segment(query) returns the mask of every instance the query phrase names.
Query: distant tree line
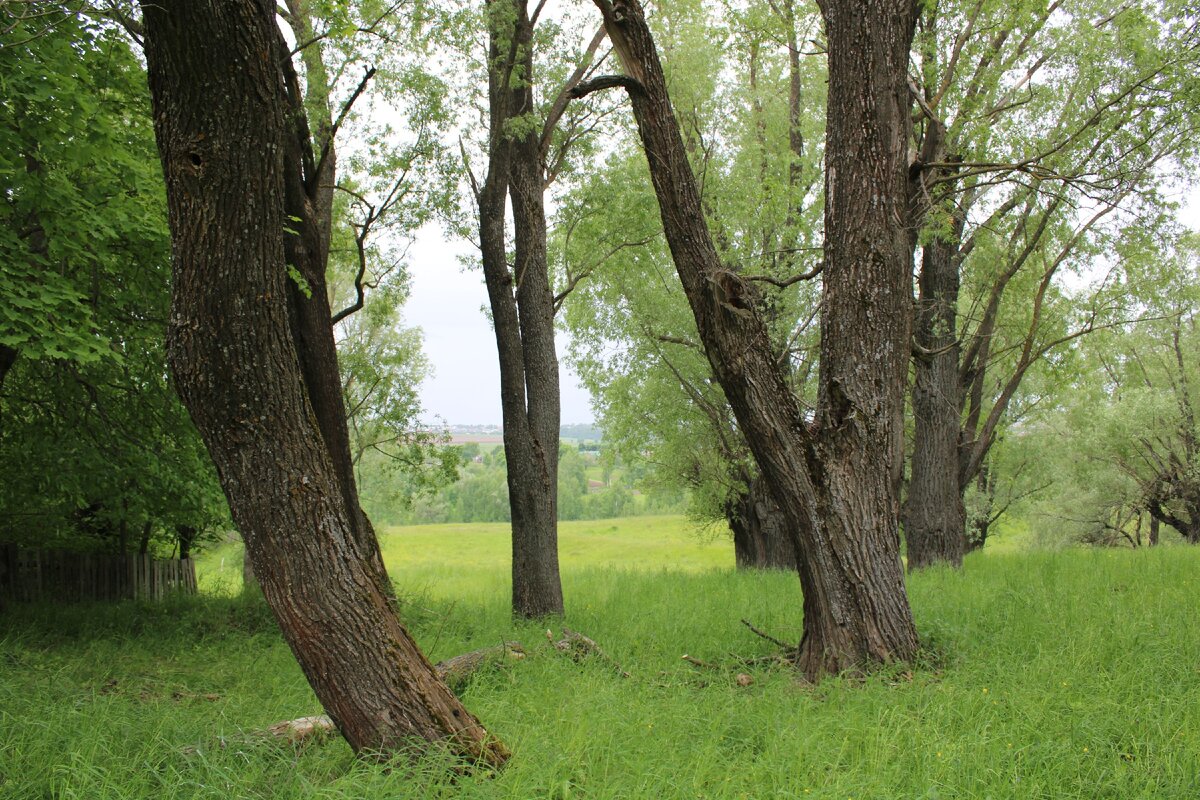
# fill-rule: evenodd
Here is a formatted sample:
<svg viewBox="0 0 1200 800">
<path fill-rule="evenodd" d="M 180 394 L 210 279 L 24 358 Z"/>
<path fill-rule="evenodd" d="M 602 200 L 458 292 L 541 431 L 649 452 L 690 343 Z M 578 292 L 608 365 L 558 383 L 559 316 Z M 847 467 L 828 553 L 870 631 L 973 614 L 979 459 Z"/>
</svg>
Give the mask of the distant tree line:
<svg viewBox="0 0 1200 800">
<path fill-rule="evenodd" d="M 360 468 L 360 483 L 365 505 L 374 520 L 382 524 L 403 524 L 493 522 L 511 522 L 506 486 L 507 468 L 505 453 L 501 447 L 484 448 L 475 442 L 456 446 L 458 478 L 454 482 L 417 492 L 410 476 L 390 471 L 380 459 L 365 459 Z M 658 513 L 681 513 L 688 508 L 687 493 L 679 488 L 658 486 L 647 480 L 649 472 L 643 463 L 627 465 L 606 454 L 595 444 L 561 442 L 559 453 L 558 486 L 558 520 L 589 520 Z M 602 485 L 589 485 L 590 480 Z"/>
</svg>

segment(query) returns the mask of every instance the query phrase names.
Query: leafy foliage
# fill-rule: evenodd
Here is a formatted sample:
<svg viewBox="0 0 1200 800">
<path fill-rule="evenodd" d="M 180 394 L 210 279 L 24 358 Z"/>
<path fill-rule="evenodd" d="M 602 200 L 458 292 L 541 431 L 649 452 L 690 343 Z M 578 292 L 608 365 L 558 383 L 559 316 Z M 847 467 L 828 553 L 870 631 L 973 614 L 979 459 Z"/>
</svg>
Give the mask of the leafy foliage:
<svg viewBox="0 0 1200 800">
<path fill-rule="evenodd" d="M 558 211 L 555 254 L 560 284 L 579 284 L 565 303 L 565 323 L 574 335 L 571 358 L 594 399 L 607 438 L 627 461 L 647 464 L 658 485 L 692 490 L 693 511 L 705 519 L 722 518 L 731 498 L 744 491 L 756 470 L 699 343 L 693 319 L 661 235 L 661 220 L 635 134 L 627 120 L 606 163 L 569 193 Z M 701 182 L 706 213 L 725 264 L 744 275 L 783 281 L 816 265 L 823 208 L 821 175 L 824 65 L 820 59 L 807 57 L 792 64 L 788 47 L 814 23 L 791 3 L 723 4 L 719 10 L 690 1 L 658 9 L 653 19 L 693 168 Z M 762 281 L 759 307 L 797 391 L 803 393 L 815 362 L 815 331 L 807 326 L 816 310 L 816 286 L 801 281 L 782 289 Z M 793 76 L 801 94 L 796 107 L 789 101 Z"/>
<path fill-rule="evenodd" d="M 0 167 L 6 187 L 0 217 L 0 341 L 20 354 L 0 393 L 0 471 L 6 491 L 0 494 L 0 537 L 29 544 L 116 549 L 150 545 L 172 549 L 181 525 L 212 535 L 228 518 L 208 457 L 169 383 L 163 344 L 168 313 L 170 257 L 161 174 L 150 125 L 144 71 L 123 37 L 72 15 L 50 11 L 45 15 L 0 25 L 0 84 L 11 101 L 0 107 Z"/>
</svg>

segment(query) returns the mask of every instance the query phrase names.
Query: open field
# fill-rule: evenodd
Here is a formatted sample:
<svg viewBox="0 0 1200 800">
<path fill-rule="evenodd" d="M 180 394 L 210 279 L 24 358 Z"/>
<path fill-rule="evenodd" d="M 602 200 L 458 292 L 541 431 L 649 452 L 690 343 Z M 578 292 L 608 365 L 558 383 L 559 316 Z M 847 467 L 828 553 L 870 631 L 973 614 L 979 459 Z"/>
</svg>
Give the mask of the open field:
<svg viewBox="0 0 1200 800">
<path fill-rule="evenodd" d="M 962 573 L 936 570 L 910 579 L 911 601 L 929 650 L 922 662 L 861 680 L 837 679 L 812 687 L 798 683 L 784 666 L 743 664 L 774 649 L 739 624 L 743 616 L 771 632 L 795 639 L 801 622 L 798 582 L 791 574 L 737 574 L 720 561 L 726 546 L 698 541 L 670 517 L 564 528 L 565 624 L 590 635 L 633 676 L 625 680 L 603 662 L 569 662 L 546 645 L 542 626 L 513 622 L 508 615 L 503 526 L 444 526 L 390 531 L 383 540 L 410 627 L 434 660 L 509 639 L 524 642 L 528 658 L 478 674 L 463 692 L 466 703 L 516 754 L 503 774 L 447 780 L 432 760 L 386 769 L 357 763 L 337 737 L 295 748 L 253 734 L 268 723 L 317 712 L 317 705 L 261 603 L 223 596 L 182 599 L 158 606 L 17 607 L 0 617 L 0 797 L 9 798 L 756 798 L 1113 798 L 1197 798 L 1200 790 L 1200 551 L 1179 547 L 1140 552 L 981 553 L 971 557 Z M 616 559 L 640 535 L 653 538 L 676 535 L 625 570 Z M 236 551 L 206 561 L 210 582 L 222 558 L 236 562 Z M 717 667 L 703 670 L 679 660 L 685 652 Z M 736 685 L 738 671 L 753 677 L 750 687 Z M 438 561 L 462 557 L 460 567 Z"/>
<path fill-rule="evenodd" d="M 403 593 L 427 595 L 440 599 L 472 600 L 488 603 L 508 597 L 511 565 L 510 527 L 508 523 L 454 523 L 433 525 L 393 526 L 379 530 L 381 547 L 391 577 Z M 560 563 L 564 574 L 564 591 L 570 593 L 573 572 L 586 568 L 619 568 L 625 570 L 658 572 L 664 570 L 692 572 L 713 569 L 733 569 L 734 561 L 732 546 L 724 528 L 701 529 L 682 516 L 666 515 L 591 521 L 566 521 L 559 524 Z M 199 579 L 203 589 L 225 593 L 241 589 L 241 545 L 225 545 L 204 558 Z"/>
</svg>

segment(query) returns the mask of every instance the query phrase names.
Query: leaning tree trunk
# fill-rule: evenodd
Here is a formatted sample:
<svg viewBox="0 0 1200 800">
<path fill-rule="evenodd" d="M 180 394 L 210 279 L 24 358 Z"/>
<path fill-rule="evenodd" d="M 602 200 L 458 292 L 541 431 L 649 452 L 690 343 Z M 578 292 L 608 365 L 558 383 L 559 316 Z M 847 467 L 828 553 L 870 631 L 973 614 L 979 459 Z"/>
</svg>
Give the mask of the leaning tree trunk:
<svg viewBox="0 0 1200 800">
<path fill-rule="evenodd" d="M 753 288 L 719 262 L 670 101 L 663 72 L 640 4 L 634 0 L 595 0 L 628 77 L 600 79 L 578 87 L 575 96 L 617 84 L 627 88 L 646 154 L 668 243 L 708 357 L 762 473 L 795 535 L 804 601 L 804 630 L 796 665 L 808 678 L 913 656 L 918 646 L 899 556 L 897 493 L 902 441 L 901 419 L 911 317 L 911 261 L 903 225 L 907 194 L 908 101 L 905 74 L 916 9 L 907 0 L 825 5 L 830 56 L 827 234 L 818 433 L 813 432 L 799 402 L 784 380 L 756 306 Z"/>
<path fill-rule="evenodd" d="M 533 112 L 533 28 L 525 0 L 491 0 L 490 18 L 489 101 L 491 112 L 488 175 L 479 197 L 482 258 L 500 361 L 503 424 L 512 531 L 512 609 L 517 616 L 534 617 L 564 613 L 557 543 L 557 481 L 560 416 L 560 390 L 553 321 L 554 301 L 548 274 L 543 172 L 538 131 L 534 126 L 513 124 Z M 506 194 L 511 197 L 515 231 L 515 265 L 509 269 L 504 225 Z"/>
<path fill-rule="evenodd" d="M 749 481 L 747 490 L 728 502 L 725 510 L 728 523 L 733 534 L 736 565 L 738 569 L 769 569 L 796 570 L 798 566 L 793 534 L 788 530 L 788 519 L 774 499 L 764 481 L 760 477 Z"/>
<path fill-rule="evenodd" d="M 959 480 L 958 458 L 962 400 L 959 373 L 959 347 L 957 341 L 958 265 L 955 258 L 956 245 L 936 238 L 923 247 L 916 321 L 913 391 L 914 445 L 904 518 L 909 571 L 941 563 L 961 567 L 966 541 L 964 501 Z"/>
<path fill-rule="evenodd" d="M 237 527 L 242 531 L 265 597 L 316 695 L 356 752 L 382 754 L 403 750 L 420 741 L 442 741 L 464 756 L 498 766 L 508 756 L 438 678 L 396 616 L 373 533 L 360 525 L 360 511 L 347 498 L 337 431 L 328 424 L 341 408 L 311 393 L 313 384 L 337 383 L 337 377 L 312 373 L 336 368 L 336 359 L 305 356 L 305 315 L 320 314 L 289 299 L 290 269 L 315 268 L 288 260 L 297 246 L 285 243 L 285 229 L 292 228 L 295 176 L 287 175 L 297 122 L 289 89 L 290 55 L 275 22 L 275 5 L 265 0 L 200 0 L 145 3 L 142 7 L 156 133 L 165 174 L 173 245 L 173 289 L 167 351 L 177 388 L 212 456 Z"/>
</svg>

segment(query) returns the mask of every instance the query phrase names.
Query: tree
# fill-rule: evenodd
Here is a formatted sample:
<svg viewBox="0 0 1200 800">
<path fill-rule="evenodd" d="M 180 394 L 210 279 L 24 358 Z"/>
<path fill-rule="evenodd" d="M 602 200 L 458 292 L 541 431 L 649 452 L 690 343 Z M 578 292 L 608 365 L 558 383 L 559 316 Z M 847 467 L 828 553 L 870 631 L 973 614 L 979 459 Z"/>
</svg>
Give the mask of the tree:
<svg viewBox="0 0 1200 800">
<path fill-rule="evenodd" d="M 165 554 L 201 543 L 227 523 L 228 514 L 210 460 L 167 379 L 164 342 L 169 294 L 169 238 L 143 68 L 127 42 L 111 28 L 81 17 L 62 3 L 22 3 L 0 8 L 0 80 L 8 99 L 0 113 L 0 171 L 7 177 L 0 212 L 0 338 L 12 355 L 0 378 L 0 482 L 0 539 L 29 546 Z"/>
<path fill-rule="evenodd" d="M 313 147 L 288 46 L 276 24 L 274 3 L 243 0 L 236 2 L 142 3 L 146 48 L 157 139 L 166 182 L 174 258 L 174 275 L 168 353 L 177 387 L 208 448 L 267 601 L 318 698 L 356 752 L 387 753 L 407 748 L 415 741 L 444 741 L 456 753 L 496 766 L 508 755 L 445 687 L 399 621 L 374 533 L 357 502 L 325 281 L 328 238 L 322 229 L 324 151 Z"/>
<path fill-rule="evenodd" d="M 544 2 L 531 11 L 526 0 L 485 0 L 482 16 L 489 40 L 485 67 L 488 89 L 484 116 L 487 120 L 486 172 L 481 182 L 467 169 L 477 217 L 477 236 L 500 366 L 503 423 L 512 534 L 512 612 L 528 618 L 564 612 L 557 547 L 560 388 L 553 319 L 562 298 L 553 291 L 548 270 L 545 192 L 570 167 L 571 154 L 591 132 L 585 115 L 568 114 L 567 90 L 587 75 L 603 37 L 598 33 L 578 52 L 562 46 L 572 57 L 557 59 L 548 67 L 540 58 L 563 40 L 561 25 L 541 18 Z M 539 102 L 535 93 L 538 83 L 559 88 Z M 507 230 L 509 202 L 512 210 L 512 247 L 510 252 Z"/>
<path fill-rule="evenodd" d="M 830 52 L 826 162 L 826 243 L 819 402 L 816 418 L 809 420 L 778 366 L 750 284 L 722 264 L 709 231 L 657 53 L 640 4 L 632 0 L 595 0 L 626 74 L 581 85 L 576 94 L 619 85 L 628 92 L 646 153 L 667 240 L 704 348 L 772 493 L 795 533 L 806 623 L 797 658 L 798 667 L 808 678 L 914 656 L 918 640 L 905 593 L 899 551 L 897 496 L 901 462 L 903 394 L 911 320 L 911 263 L 903 222 L 907 201 L 909 106 L 906 69 L 917 9 L 908 2 L 853 4 L 832 0 L 822 6 Z"/>
<path fill-rule="evenodd" d="M 1038 6 L 973 3 L 928 5 L 921 14 L 917 44 L 920 155 L 912 186 L 911 223 L 921 250 L 920 293 L 914 331 L 913 388 L 914 446 L 904 521 L 910 570 L 936 563 L 961 564 L 964 548 L 981 546 L 983 529 L 967 535 L 964 496 L 974 486 L 987 489 L 986 460 L 1004 425 L 1015 422 L 1012 410 L 1022 382 L 1047 356 L 1079 337 L 1128 317 L 1103 270 L 1089 293 L 1061 289 L 1064 273 L 1085 273 L 1123 228 L 1154 225 L 1162 213 L 1154 188 L 1165 162 L 1192 150 L 1186 93 L 1196 48 L 1177 44 L 1195 33 L 1176 11 L 1131 3 L 1114 12 L 1071 1 Z"/>
<path fill-rule="evenodd" d="M 1093 336 L 1081 354 L 1082 368 L 1060 405 L 1040 416 L 1039 426 L 1054 452 L 1045 454 L 1047 469 L 1065 477 L 1048 502 L 1054 516 L 1076 537 L 1088 543 L 1110 545 L 1158 543 L 1160 526 L 1170 526 L 1187 543 L 1200 544 L 1200 438 L 1195 403 L 1197 336 L 1196 234 L 1186 234 L 1172 247 L 1122 255 L 1146 263 L 1148 268 L 1126 270 L 1129 283 L 1138 282 L 1137 296 L 1152 313 L 1148 320 Z"/>
<path fill-rule="evenodd" d="M 699 518 L 726 521 L 732 532 L 738 566 L 796 569 L 792 544 L 696 336 L 694 319 L 671 268 L 653 191 L 642 178 L 645 168 L 632 134 L 621 129 L 614 155 L 561 203 L 557 259 L 562 277 L 588 276 L 565 303 L 566 320 L 573 333 L 572 360 L 595 400 L 609 442 L 628 461 L 652 464 L 655 484 L 689 489 L 691 513 Z M 680 109 L 690 161 L 700 179 L 702 200 L 722 259 L 762 288 L 762 310 L 778 359 L 794 389 L 803 395 L 815 361 L 814 317 L 818 299 L 814 283 L 796 280 L 796 272 L 812 271 L 804 257 L 818 249 L 821 210 L 819 133 L 824 109 L 820 101 L 803 102 L 809 87 L 824 83 L 823 60 L 812 58 L 802 62 L 797 41 L 808 22 L 787 2 L 714 10 L 700 3 L 677 3 L 658 9 L 651 23 L 664 53 L 664 64 L 676 109 Z"/>
<path fill-rule="evenodd" d="M 485 11 L 489 40 L 488 69 L 490 115 L 487 174 L 476 196 L 479 213 L 479 239 L 500 363 L 502 412 L 512 526 L 512 612 L 529 618 L 562 613 L 563 605 L 557 546 L 557 484 L 560 413 L 558 366 L 554 343 L 553 315 L 554 305 L 546 267 L 546 239 L 540 127 L 535 124 L 533 96 L 534 23 L 523 0 L 489 0 Z M 506 233 L 506 204 L 511 197 L 515 230 L 515 263 L 510 270 Z"/>
</svg>

